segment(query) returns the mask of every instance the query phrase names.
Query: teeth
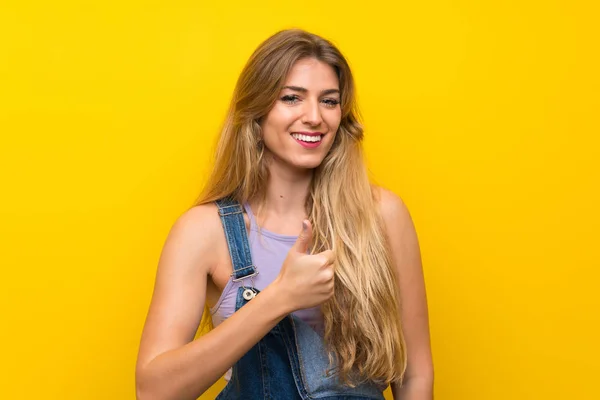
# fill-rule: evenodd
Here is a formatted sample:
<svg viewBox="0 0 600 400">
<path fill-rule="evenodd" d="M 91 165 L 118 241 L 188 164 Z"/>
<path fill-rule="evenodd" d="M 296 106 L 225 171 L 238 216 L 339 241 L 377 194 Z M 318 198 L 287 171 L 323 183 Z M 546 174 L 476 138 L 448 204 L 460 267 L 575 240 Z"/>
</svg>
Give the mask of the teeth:
<svg viewBox="0 0 600 400">
<path fill-rule="evenodd" d="M 320 142 L 322 137 L 321 135 L 315 136 L 311 136 L 299 134 L 292 134 L 292 138 L 293 137 L 296 139 L 306 142 Z"/>
</svg>

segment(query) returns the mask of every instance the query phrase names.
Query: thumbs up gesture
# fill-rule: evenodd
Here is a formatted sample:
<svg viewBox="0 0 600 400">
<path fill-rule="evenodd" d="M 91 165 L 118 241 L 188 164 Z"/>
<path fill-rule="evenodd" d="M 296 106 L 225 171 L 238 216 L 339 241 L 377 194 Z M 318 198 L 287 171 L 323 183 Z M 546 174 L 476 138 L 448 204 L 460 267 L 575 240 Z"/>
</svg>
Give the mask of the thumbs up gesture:
<svg viewBox="0 0 600 400">
<path fill-rule="evenodd" d="M 303 223 L 303 228 L 296 242 L 288 253 L 279 275 L 273 283 L 279 287 L 285 307 L 289 312 L 317 306 L 330 298 L 334 292 L 334 266 L 335 256 L 333 250 L 327 250 L 318 254 L 311 255 L 306 254 L 312 238 L 312 224 L 306 219 Z"/>
</svg>

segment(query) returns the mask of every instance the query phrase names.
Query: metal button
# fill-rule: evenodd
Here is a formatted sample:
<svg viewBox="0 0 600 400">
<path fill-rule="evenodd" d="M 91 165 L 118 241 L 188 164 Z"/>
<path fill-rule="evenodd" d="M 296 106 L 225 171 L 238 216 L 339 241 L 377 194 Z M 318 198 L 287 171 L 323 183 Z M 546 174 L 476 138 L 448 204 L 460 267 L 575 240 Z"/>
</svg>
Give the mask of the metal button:
<svg viewBox="0 0 600 400">
<path fill-rule="evenodd" d="M 243 295 L 244 299 L 248 301 L 254 298 L 256 294 L 253 290 L 249 289 L 245 289 L 243 293 Z"/>
</svg>

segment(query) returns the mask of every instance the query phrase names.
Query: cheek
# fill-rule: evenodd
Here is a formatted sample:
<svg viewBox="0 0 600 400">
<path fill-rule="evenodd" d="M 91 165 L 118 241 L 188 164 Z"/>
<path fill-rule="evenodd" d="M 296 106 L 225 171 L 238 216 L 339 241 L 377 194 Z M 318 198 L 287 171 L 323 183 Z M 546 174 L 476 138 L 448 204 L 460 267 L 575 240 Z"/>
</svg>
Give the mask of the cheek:
<svg viewBox="0 0 600 400">
<path fill-rule="evenodd" d="M 325 120 L 329 128 L 332 132 L 336 132 L 341 122 L 341 111 L 336 112 L 338 113 L 333 113 L 329 115 L 328 116 Z"/>
<path fill-rule="evenodd" d="M 274 108 L 268 115 L 265 121 L 263 128 L 265 130 L 265 134 L 276 134 L 284 132 L 292 125 L 297 118 L 293 110 L 289 109 Z"/>
</svg>

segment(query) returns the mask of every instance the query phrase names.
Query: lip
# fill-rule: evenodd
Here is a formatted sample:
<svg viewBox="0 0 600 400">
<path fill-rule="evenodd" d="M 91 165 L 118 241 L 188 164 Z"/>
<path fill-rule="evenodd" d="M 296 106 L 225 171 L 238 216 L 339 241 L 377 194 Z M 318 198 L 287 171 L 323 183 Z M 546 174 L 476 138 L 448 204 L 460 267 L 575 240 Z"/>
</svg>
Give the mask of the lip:
<svg viewBox="0 0 600 400">
<path fill-rule="evenodd" d="M 292 132 L 290 135 L 296 142 L 305 148 L 309 149 L 313 149 L 319 147 L 321 144 L 323 140 L 316 142 L 304 142 L 294 138 L 291 134 L 300 134 L 308 136 L 324 136 L 324 134 L 319 132 Z"/>
</svg>

